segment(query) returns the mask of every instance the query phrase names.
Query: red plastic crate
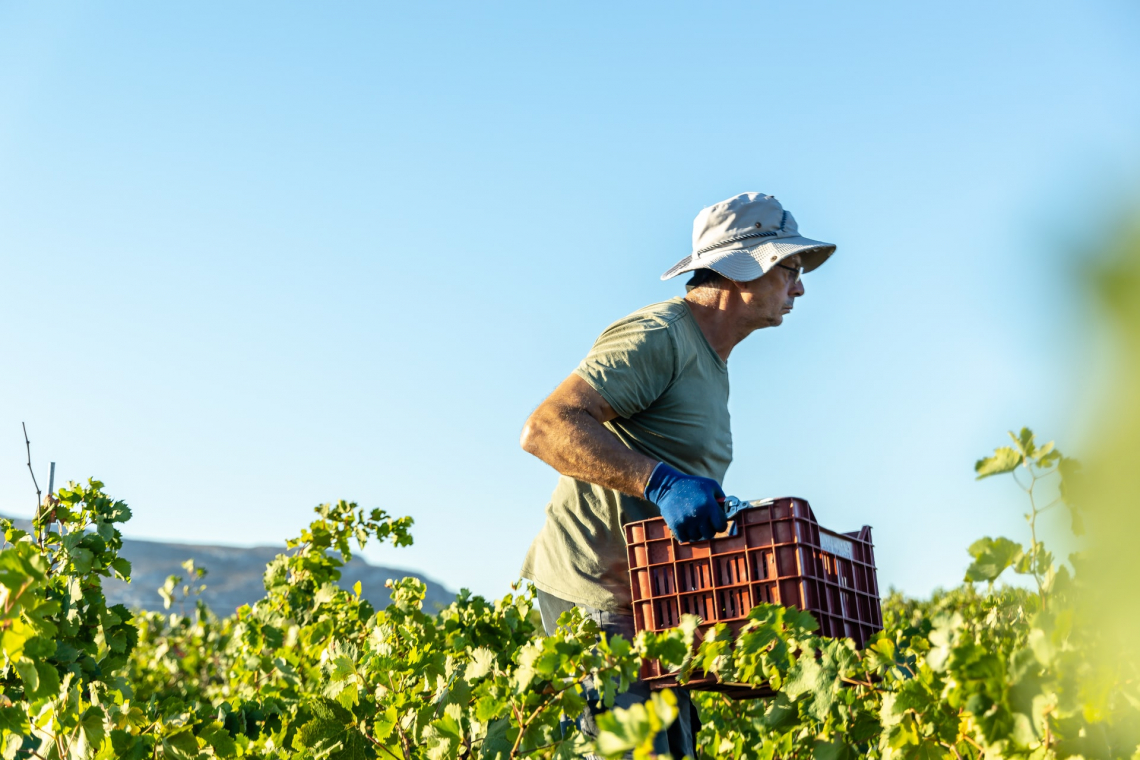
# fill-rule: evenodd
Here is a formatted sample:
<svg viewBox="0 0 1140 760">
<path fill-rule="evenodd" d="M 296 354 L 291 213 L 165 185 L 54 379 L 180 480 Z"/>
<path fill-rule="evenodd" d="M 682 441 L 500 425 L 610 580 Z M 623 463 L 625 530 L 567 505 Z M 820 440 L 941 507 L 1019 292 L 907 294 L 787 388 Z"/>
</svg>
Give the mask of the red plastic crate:
<svg viewBox="0 0 1140 760">
<path fill-rule="evenodd" d="M 739 629 L 751 608 L 762 602 L 782 604 L 812 613 L 820 625 L 820 636 L 850 637 L 862 648 L 873 633 L 883 629 L 870 525 L 849 533 L 838 533 L 819 526 L 807 501 L 793 496 L 752 502 L 731 520 L 729 530 L 709 541 L 678 543 L 661 517 L 625 525 L 636 630 L 663 631 L 677 626 L 682 614 L 697 614 L 703 619 L 697 637 L 717 622 Z M 722 691 L 739 698 L 771 694 L 767 689 L 738 684 L 721 684 L 713 676 L 696 672 L 686 686 L 693 689 Z M 656 662 L 646 662 L 640 675 L 656 689 L 677 685 L 676 677 Z"/>
</svg>

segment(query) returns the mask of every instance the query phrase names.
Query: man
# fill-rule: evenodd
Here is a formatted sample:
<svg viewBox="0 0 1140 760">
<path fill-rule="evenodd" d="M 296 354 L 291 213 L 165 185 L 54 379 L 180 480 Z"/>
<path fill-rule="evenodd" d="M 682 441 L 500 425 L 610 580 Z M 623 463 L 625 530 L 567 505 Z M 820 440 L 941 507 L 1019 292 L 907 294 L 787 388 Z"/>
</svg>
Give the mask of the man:
<svg viewBox="0 0 1140 760">
<path fill-rule="evenodd" d="M 834 251 L 836 246 L 801 237 L 794 220 L 771 195 L 745 193 L 701 210 L 694 221 L 693 252 L 661 276 L 663 280 L 691 271 L 687 296 L 643 308 L 608 327 L 579 366 L 528 418 L 521 436 L 522 448 L 551 465 L 562 475 L 547 508 L 547 521 L 530 548 L 520 574 L 535 584 L 544 626 L 551 633 L 561 612 L 577 604 L 610 635 L 621 634 L 632 641 L 634 630 L 623 524 L 662 515 L 678 541 L 705 540 L 726 528 L 720 484 L 732 459 L 727 361 L 733 348 L 756 329 L 780 325 L 804 290 L 799 274 L 819 267 Z M 658 754 L 693 755 L 694 722 L 686 692 L 678 690 L 679 718 L 654 748 Z M 621 707 L 648 699 L 648 685 L 640 682 L 618 700 Z M 580 722 L 585 733 L 595 735 L 596 704 Z"/>
</svg>

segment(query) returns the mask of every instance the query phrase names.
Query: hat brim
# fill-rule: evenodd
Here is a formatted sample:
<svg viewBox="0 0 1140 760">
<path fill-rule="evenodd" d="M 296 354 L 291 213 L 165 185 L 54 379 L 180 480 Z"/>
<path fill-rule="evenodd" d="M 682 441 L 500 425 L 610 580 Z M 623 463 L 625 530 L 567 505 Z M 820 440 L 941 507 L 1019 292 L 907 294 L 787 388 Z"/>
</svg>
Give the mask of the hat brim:
<svg viewBox="0 0 1140 760">
<path fill-rule="evenodd" d="M 753 246 L 706 253 L 699 257 L 687 256 L 663 274 L 660 280 L 666 280 L 687 272 L 708 268 L 734 281 L 743 282 L 754 280 L 766 274 L 772 267 L 788 257 L 799 254 L 805 272 L 814 270 L 823 264 L 836 250 L 836 245 L 797 236 L 782 238 L 773 238 Z"/>
</svg>

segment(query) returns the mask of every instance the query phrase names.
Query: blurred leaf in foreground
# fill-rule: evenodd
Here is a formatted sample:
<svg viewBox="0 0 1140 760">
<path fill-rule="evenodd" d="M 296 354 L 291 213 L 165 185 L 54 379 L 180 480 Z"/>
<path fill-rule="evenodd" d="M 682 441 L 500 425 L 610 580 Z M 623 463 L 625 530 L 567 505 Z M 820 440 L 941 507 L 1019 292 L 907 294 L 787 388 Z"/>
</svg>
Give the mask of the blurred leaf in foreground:
<svg viewBox="0 0 1140 760">
<path fill-rule="evenodd" d="M 1101 656 L 1104 667 L 1118 666 L 1122 658 L 1140 661 L 1140 578 L 1140 563 L 1136 563 L 1136 545 L 1140 530 L 1140 419 L 1140 229 L 1132 229 L 1109 253 L 1096 283 L 1096 295 L 1105 315 L 1105 327 L 1113 353 L 1113 376 L 1093 427 L 1093 444 L 1080 481 L 1063 496 L 1080 503 L 1089 537 L 1089 549 L 1082 561 L 1090 579 L 1090 592 L 1084 598 L 1083 614 L 1096 619 L 1108 634 Z"/>
</svg>

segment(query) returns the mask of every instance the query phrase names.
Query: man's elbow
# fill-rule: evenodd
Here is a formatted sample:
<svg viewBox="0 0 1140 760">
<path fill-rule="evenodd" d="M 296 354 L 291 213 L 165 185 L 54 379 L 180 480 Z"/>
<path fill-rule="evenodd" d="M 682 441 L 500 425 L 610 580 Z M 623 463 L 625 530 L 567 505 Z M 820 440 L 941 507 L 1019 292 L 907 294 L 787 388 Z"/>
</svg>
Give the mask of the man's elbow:
<svg viewBox="0 0 1140 760">
<path fill-rule="evenodd" d="M 520 445 L 522 449 L 528 453 L 537 457 L 541 449 L 541 441 L 543 437 L 543 425 L 537 411 L 527 419 L 520 435 Z"/>
</svg>

